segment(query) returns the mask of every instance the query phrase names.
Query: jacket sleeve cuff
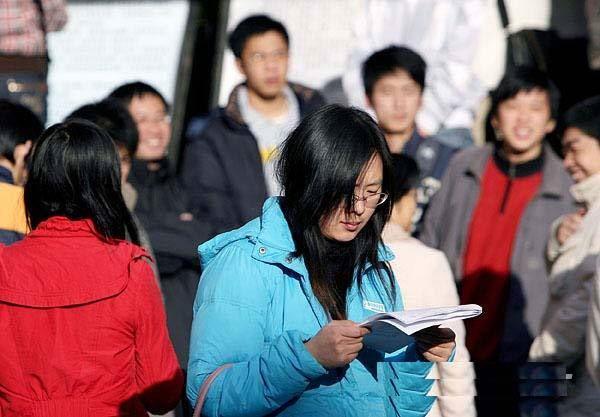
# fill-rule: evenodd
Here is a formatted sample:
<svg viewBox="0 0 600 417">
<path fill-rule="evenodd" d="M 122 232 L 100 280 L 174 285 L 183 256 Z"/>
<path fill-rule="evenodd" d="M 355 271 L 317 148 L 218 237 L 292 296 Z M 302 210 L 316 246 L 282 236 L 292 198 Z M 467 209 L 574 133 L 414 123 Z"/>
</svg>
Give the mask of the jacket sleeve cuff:
<svg viewBox="0 0 600 417">
<path fill-rule="evenodd" d="M 310 336 L 304 333 L 297 331 L 288 331 L 285 338 L 293 354 L 291 358 L 292 364 L 301 375 L 308 380 L 312 380 L 322 376 L 328 372 L 313 356 L 306 347 L 305 342 L 310 339 Z"/>
</svg>

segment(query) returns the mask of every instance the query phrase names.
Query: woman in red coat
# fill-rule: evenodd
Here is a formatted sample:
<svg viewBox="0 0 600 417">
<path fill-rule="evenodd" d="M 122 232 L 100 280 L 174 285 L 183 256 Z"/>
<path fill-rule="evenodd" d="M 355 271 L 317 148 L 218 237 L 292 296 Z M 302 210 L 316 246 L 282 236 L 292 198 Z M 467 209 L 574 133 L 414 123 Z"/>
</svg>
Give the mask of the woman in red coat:
<svg viewBox="0 0 600 417">
<path fill-rule="evenodd" d="M 121 195 L 118 153 L 110 137 L 91 123 L 72 121 L 49 128 L 41 137 L 33 153 L 28 182 L 25 188 L 25 207 L 32 232 L 22 241 L 7 247 L 0 245 L 0 416 L 60 417 L 67 416 L 147 416 L 146 412 L 163 413 L 175 406 L 182 392 L 183 377 L 168 335 L 162 301 L 146 253 L 140 247 L 125 240 L 126 236 L 137 244 L 137 232 Z"/>
</svg>

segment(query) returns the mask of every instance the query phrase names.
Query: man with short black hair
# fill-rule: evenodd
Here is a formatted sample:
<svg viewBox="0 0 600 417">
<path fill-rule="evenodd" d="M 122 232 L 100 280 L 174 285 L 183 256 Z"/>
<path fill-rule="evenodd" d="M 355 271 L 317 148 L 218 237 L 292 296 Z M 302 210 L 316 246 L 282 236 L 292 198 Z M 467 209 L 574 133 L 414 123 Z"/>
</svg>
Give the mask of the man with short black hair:
<svg viewBox="0 0 600 417">
<path fill-rule="evenodd" d="M 550 226 L 555 219 L 575 208 L 569 189 L 572 183 L 558 158 L 544 141 L 554 129 L 558 110 L 558 92 L 547 75 L 534 69 L 518 68 L 506 74 L 492 95 L 491 122 L 497 138 L 485 147 L 465 149 L 453 158 L 443 178 L 440 190 L 433 198 L 425 219 L 421 240 L 428 245 L 441 250 L 446 254 L 458 282 L 461 304 L 480 304 L 485 314 L 465 322 L 467 332 L 466 345 L 476 366 L 478 414 L 486 417 L 518 415 L 520 403 L 518 378 L 520 367 L 527 359 L 533 336 L 538 334 L 549 297 L 549 284 L 544 253 Z"/>
<path fill-rule="evenodd" d="M 0 202 L 0 243 L 9 244 L 21 239 L 27 230 L 22 194 L 22 186 L 26 179 L 26 159 L 32 147 L 32 143 L 39 137 L 43 130 L 43 126 L 40 120 L 32 111 L 25 107 L 7 100 L 0 100 Z"/>
<path fill-rule="evenodd" d="M 84 105 L 72 112 L 66 119 L 81 119 L 90 121 L 106 131 L 115 143 L 119 154 L 121 175 L 121 192 L 138 230 L 140 245 L 145 248 L 155 260 L 155 255 L 147 231 L 133 211 L 137 203 L 138 193 L 127 179 L 129 175 L 138 143 L 138 132 L 134 121 L 126 108 L 118 100 L 114 99 L 105 99 L 101 101 Z M 160 287 L 159 273 L 156 263 L 152 263 L 152 268 Z"/>
<path fill-rule="evenodd" d="M 171 126 L 169 114 L 169 106 L 164 96 L 153 87 L 143 82 L 138 81 L 122 85 L 113 91 L 108 97 L 118 100 L 129 112 L 138 130 L 139 139 L 128 179 L 138 193 L 134 211 L 147 231 L 155 253 L 162 286 L 170 335 L 181 365 L 184 371 L 187 367 L 193 303 L 200 273 L 200 265 L 196 250 L 198 245 L 213 235 L 211 225 L 203 218 L 193 217 L 185 188 L 171 170 L 166 156 L 171 137 Z M 186 415 L 181 407 L 185 410 L 188 404 L 184 401 L 176 410 L 176 415 Z"/>
<path fill-rule="evenodd" d="M 234 89 L 225 108 L 218 110 L 211 116 L 202 132 L 189 143 L 185 152 L 182 173 L 196 213 L 215 224 L 217 233 L 231 230 L 258 216 L 266 196 L 279 194 L 280 188 L 275 175 L 276 149 L 303 116 L 324 104 L 322 97 L 315 90 L 287 81 L 289 45 L 289 36 L 283 24 L 264 15 L 253 15 L 241 21 L 229 36 L 229 45 L 235 56 L 238 69 L 245 77 L 245 81 Z"/>
<path fill-rule="evenodd" d="M 423 137 L 417 129 L 415 120 L 422 103 L 427 66 L 421 56 L 409 48 L 397 46 L 390 46 L 372 54 L 362 65 L 362 76 L 368 104 L 375 112 L 379 125 L 385 135 L 390 151 L 394 154 L 402 153 L 410 156 L 416 160 L 420 170 L 420 182 L 417 188 L 417 200 L 418 206 L 413 219 L 413 230 L 417 235 L 420 231 L 421 220 L 431 198 L 439 188 L 442 177 L 455 149 L 443 144 L 432 137 Z"/>
</svg>

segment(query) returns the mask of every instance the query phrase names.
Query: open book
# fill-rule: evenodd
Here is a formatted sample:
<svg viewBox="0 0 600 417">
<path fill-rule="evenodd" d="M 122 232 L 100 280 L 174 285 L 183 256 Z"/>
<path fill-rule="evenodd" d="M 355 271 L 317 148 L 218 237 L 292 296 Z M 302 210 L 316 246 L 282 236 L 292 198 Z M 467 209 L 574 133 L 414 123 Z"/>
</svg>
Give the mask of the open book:
<svg viewBox="0 0 600 417">
<path fill-rule="evenodd" d="M 363 338 L 363 342 L 366 347 L 390 353 L 395 351 L 409 344 L 413 340 L 409 336 L 418 331 L 429 327 L 441 325 L 454 320 L 462 320 L 478 316 L 483 312 L 481 306 L 474 304 L 467 305 L 407 310 L 397 312 L 381 313 L 371 316 L 364 321 L 359 325 L 369 328 L 371 332 Z"/>
</svg>

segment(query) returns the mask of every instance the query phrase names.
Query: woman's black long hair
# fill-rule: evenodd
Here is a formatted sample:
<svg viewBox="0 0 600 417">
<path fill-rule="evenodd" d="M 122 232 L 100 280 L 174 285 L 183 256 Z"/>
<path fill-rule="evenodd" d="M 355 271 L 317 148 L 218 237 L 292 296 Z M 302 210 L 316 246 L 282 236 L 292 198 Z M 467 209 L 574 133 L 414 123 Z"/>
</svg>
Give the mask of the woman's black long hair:
<svg viewBox="0 0 600 417">
<path fill-rule="evenodd" d="M 114 143 L 107 133 L 90 122 L 75 119 L 48 128 L 41 136 L 34 148 L 30 162 L 29 175 L 24 191 L 25 206 L 29 225 L 33 230 L 42 222 L 53 216 L 64 216 L 72 220 L 91 219 L 98 233 L 106 240 L 125 239 L 127 234 L 132 242 L 139 244 L 138 231 L 121 195 L 120 167 L 118 153 Z"/>
<path fill-rule="evenodd" d="M 282 208 L 289 224 L 296 247 L 296 255 L 303 258 L 308 270 L 312 289 L 320 303 L 333 319 L 342 319 L 346 317 L 346 305 L 347 291 L 352 284 L 356 267 L 359 288 L 368 263 L 372 264 L 392 301 L 395 297 L 395 282 L 389 266 L 379 260 L 378 249 L 381 242 L 381 232 L 390 215 L 392 197 L 376 208 L 369 222 L 350 244 L 354 263 L 346 270 L 332 278 L 325 271 L 328 244 L 320 229 L 321 220 L 333 213 L 342 203 L 350 213 L 356 183 L 362 171 L 373 156 L 379 155 L 383 163 L 383 177 L 382 192 L 393 194 L 392 180 L 393 176 L 391 157 L 384 136 L 372 118 L 364 112 L 354 108 L 348 108 L 337 105 L 328 105 L 306 117 L 282 144 L 278 169 L 278 175 L 283 189 Z"/>
</svg>

